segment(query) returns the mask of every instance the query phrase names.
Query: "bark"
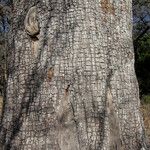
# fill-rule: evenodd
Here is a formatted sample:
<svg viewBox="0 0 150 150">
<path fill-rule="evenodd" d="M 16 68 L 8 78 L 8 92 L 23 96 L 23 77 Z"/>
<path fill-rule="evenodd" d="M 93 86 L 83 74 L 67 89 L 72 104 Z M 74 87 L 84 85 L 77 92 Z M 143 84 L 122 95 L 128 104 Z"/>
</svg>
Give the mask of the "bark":
<svg viewBox="0 0 150 150">
<path fill-rule="evenodd" d="M 2 149 L 11 150 L 140 150 L 145 147 L 144 142 L 144 135 L 143 124 L 139 109 L 140 105 L 138 87 L 134 69 L 134 56 L 132 36 L 132 29 L 131 18 L 132 14 L 131 5 L 131 0 L 110 1 L 108 0 L 58 0 L 45 1 L 25 0 L 14 0 L 13 18 L 13 22 L 11 31 L 9 56 L 7 96 L 4 104 L 2 121 L 0 129 Z M 34 21 L 37 28 L 37 20 L 39 24 L 40 31 L 32 36 L 25 30 L 26 26 L 25 17 L 31 10 L 33 6 L 37 9 L 28 25 L 34 30 Z"/>
</svg>

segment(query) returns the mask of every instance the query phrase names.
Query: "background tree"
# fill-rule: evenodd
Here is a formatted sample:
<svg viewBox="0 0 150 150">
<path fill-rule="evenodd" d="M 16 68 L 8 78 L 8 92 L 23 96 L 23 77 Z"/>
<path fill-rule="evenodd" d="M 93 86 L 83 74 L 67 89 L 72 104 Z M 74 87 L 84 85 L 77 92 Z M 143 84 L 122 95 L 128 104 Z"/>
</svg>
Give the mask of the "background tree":
<svg viewBox="0 0 150 150">
<path fill-rule="evenodd" d="M 140 90 L 140 96 L 142 104 L 142 109 L 144 120 L 146 131 L 146 133 L 149 138 L 149 144 L 150 142 L 150 114 L 149 116 L 150 108 L 150 72 L 149 68 L 150 64 L 150 4 L 149 0 L 134 0 L 133 3 L 133 14 L 134 18 L 133 23 L 134 26 L 133 31 L 134 47 L 135 51 L 135 68 L 139 84 Z"/>
<path fill-rule="evenodd" d="M 1 0 L 0 3 L 0 115 L 1 117 L 1 112 L 3 103 L 3 99 L 5 96 L 6 87 L 7 73 L 7 59 L 6 61 L 7 53 L 7 48 L 8 50 L 7 43 L 7 38 L 8 38 L 7 34 L 9 30 L 10 16 L 11 16 L 10 13 L 10 5 L 11 7 L 10 3 L 7 2 L 9 1 L 3 1 Z"/>
<path fill-rule="evenodd" d="M 150 4 L 149 0 L 134 0 L 133 2 L 133 6 L 134 26 L 133 30 L 134 46 L 136 56 L 135 67 L 136 67 L 136 71 L 140 87 L 140 92 L 141 98 L 145 95 L 150 95 L 150 72 L 149 68 L 150 62 Z"/>
<path fill-rule="evenodd" d="M 131 7 L 132 3 L 128 0 L 122 0 L 113 2 L 106 0 L 94 1 L 84 0 L 63 0 L 55 1 L 15 0 L 13 10 L 13 21 L 9 38 L 8 63 L 8 75 L 6 99 L 4 103 L 0 132 L 1 145 L 2 149 L 16 149 L 20 150 L 25 149 L 79 150 L 96 150 L 101 149 L 114 150 L 118 149 L 129 150 L 139 150 L 145 147 L 143 125 L 139 109 L 140 104 L 139 99 L 137 82 L 134 69 L 134 56 L 132 38 L 132 27 L 131 18 L 132 12 Z"/>
</svg>

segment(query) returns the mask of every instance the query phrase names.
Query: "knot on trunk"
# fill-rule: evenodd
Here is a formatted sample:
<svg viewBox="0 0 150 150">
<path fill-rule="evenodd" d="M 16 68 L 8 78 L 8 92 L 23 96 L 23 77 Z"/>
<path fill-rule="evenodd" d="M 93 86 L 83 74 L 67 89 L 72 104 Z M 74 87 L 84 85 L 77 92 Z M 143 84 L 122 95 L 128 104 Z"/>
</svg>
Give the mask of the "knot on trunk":
<svg viewBox="0 0 150 150">
<path fill-rule="evenodd" d="M 39 23 L 37 17 L 37 13 L 36 6 L 34 6 L 30 8 L 25 18 L 24 24 L 25 26 L 25 30 L 29 36 L 34 37 L 36 37 L 39 33 L 40 32 Z"/>
</svg>

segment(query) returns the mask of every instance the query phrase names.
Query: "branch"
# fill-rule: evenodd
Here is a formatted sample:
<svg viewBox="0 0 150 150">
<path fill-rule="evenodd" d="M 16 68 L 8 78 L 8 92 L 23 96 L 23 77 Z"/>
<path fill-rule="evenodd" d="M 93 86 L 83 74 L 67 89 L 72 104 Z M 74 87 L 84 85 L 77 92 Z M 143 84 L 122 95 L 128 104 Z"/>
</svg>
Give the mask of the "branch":
<svg viewBox="0 0 150 150">
<path fill-rule="evenodd" d="M 144 36 L 150 28 L 150 26 L 147 26 L 141 33 L 139 36 L 138 35 L 134 41 L 135 42 L 133 43 L 138 42 L 138 40 Z"/>
</svg>

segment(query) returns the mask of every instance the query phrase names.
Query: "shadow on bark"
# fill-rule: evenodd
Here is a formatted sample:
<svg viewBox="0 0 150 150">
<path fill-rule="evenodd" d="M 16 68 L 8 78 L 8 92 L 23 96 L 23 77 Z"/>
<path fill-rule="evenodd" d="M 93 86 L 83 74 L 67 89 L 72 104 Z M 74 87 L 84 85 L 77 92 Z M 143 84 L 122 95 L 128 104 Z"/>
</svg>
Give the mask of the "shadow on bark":
<svg viewBox="0 0 150 150">
<path fill-rule="evenodd" d="M 40 60 L 41 60 L 43 52 L 44 47 L 47 43 L 48 39 L 47 38 L 47 28 L 46 28 L 50 23 L 51 25 L 51 19 L 57 8 L 57 3 L 55 7 L 55 4 L 49 13 L 49 17 L 45 25 L 44 37 L 41 38 L 44 40 L 41 40 L 42 42 L 39 53 L 37 57 L 31 72 L 27 77 L 27 79 L 25 79 L 25 83 L 24 87 L 25 91 L 23 92 L 21 96 L 21 100 L 20 101 L 19 96 L 20 96 L 14 88 L 14 96 L 12 96 L 16 99 L 13 99 L 14 103 L 13 102 L 9 105 L 14 104 L 19 99 L 18 104 L 17 103 L 18 106 L 16 110 L 15 109 L 16 106 L 10 106 L 8 107 L 7 106 L 8 99 L 5 100 L 3 106 L 3 110 L 0 129 L 1 137 L 0 136 L 3 149 L 10 150 L 12 147 L 12 143 L 18 134 L 23 123 L 23 121 L 29 114 L 30 116 L 30 107 L 35 101 L 41 88 L 41 86 L 47 74 L 47 69 L 48 71 L 49 67 L 53 68 L 55 64 L 52 65 L 51 59 L 54 56 L 50 56 L 52 57 L 47 59 L 43 67 L 39 69 Z M 18 29 L 25 30 L 21 27 L 25 26 L 21 23 L 23 23 L 22 19 L 25 18 L 26 11 L 22 11 L 19 18 L 17 23 L 15 23 L 19 26 L 15 28 L 16 30 L 14 35 L 16 35 L 18 30 Z M 8 71 L 8 77 L 12 76 L 13 77 L 18 68 L 15 65 L 15 61 L 11 60 Z M 57 29 L 56 33 L 53 38 L 54 38 L 53 44 L 54 42 L 56 46 L 58 41 L 59 43 L 61 39 L 61 36 L 60 38 L 61 33 L 60 29 Z M 4 121 L 6 116 L 10 114 L 4 114 L 9 112 L 8 111 L 9 107 L 12 109 L 14 114 L 12 114 L 13 116 L 11 122 Z M 10 52 L 12 57 L 8 56 L 13 60 L 16 47 L 15 49 L 15 44 L 14 40 L 11 44 L 10 49 L 12 49 L 12 44 L 13 46 L 13 52 Z M 25 10 L 27 10 L 33 5 L 29 1 L 25 1 L 24 6 Z M 67 6 L 64 5 L 63 11 L 65 11 L 69 9 L 69 5 Z M 50 53 L 59 53 L 59 51 L 55 50 L 55 52 L 53 51 Z M 38 110 L 34 110 L 35 112 L 42 108 L 40 108 L 40 106 L 36 108 Z M 76 25 L 75 25 L 70 29 L 72 30 L 74 29 Z M 26 3 L 28 3 L 32 5 L 26 5 Z M 63 14 L 64 16 L 61 17 L 65 17 L 65 12 Z M 63 48 L 64 50 L 65 48 L 65 43 Z M 7 128 L 5 128 L 6 123 L 7 124 Z M 18 57 L 20 57 L 21 59 L 20 53 Z M 26 100 L 27 98 L 28 96 L 28 100 Z M 62 12 L 57 12 L 60 13 Z"/>
</svg>

